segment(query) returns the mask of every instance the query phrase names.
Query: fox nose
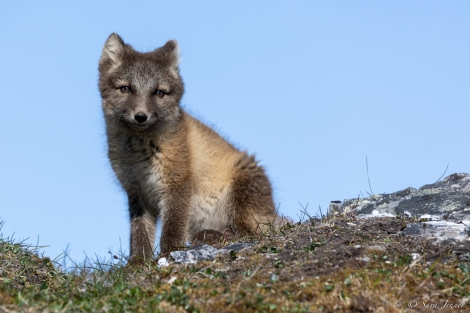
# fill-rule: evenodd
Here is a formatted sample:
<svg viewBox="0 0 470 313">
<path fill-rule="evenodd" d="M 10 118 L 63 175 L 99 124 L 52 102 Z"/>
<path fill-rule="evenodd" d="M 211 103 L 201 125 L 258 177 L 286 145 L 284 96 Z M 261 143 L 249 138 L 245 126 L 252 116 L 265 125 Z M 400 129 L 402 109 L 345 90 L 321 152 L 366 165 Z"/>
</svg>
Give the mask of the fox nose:
<svg viewBox="0 0 470 313">
<path fill-rule="evenodd" d="M 141 112 L 139 112 L 134 115 L 134 119 L 140 124 L 141 124 L 147 121 L 148 117 L 145 113 Z"/>
</svg>

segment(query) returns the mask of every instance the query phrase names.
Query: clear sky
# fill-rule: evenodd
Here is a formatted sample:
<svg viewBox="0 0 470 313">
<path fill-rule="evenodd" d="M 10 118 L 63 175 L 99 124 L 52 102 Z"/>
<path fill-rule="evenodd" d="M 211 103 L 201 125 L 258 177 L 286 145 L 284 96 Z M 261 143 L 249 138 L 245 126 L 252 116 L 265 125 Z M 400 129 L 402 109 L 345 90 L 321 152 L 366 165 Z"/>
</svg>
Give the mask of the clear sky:
<svg viewBox="0 0 470 313">
<path fill-rule="evenodd" d="M 2 234 L 46 246 L 44 254 L 55 258 L 68 246 L 72 258 L 79 261 L 88 256 L 106 257 L 109 251 L 128 250 L 129 229 L 126 199 L 108 163 L 100 96 L 97 85 L 97 67 L 103 44 L 111 32 L 118 32 L 125 41 L 142 51 L 151 51 L 173 38 L 179 42 L 182 57 L 181 72 L 187 89 L 181 103 L 190 113 L 213 127 L 238 147 L 256 154 L 271 178 L 280 212 L 298 220 L 303 205 L 314 216 L 320 206 L 324 214 L 330 201 L 365 196 L 370 192 L 366 167 L 367 156 L 371 186 L 374 193 L 387 193 L 436 181 L 448 166 L 447 174 L 470 171 L 470 1 L 172 1 L 86 1 L 6 1 L 0 9 L 0 150 L 0 217 L 4 222 Z"/>
</svg>

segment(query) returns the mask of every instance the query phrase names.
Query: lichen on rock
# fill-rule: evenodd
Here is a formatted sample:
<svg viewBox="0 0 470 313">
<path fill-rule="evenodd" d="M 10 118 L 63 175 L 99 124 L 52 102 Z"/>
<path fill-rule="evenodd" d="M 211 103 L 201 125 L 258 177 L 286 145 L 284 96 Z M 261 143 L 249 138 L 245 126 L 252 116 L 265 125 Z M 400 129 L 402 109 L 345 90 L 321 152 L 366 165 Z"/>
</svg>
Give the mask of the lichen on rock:
<svg viewBox="0 0 470 313">
<path fill-rule="evenodd" d="M 402 233 L 408 235 L 416 235 L 435 238 L 439 240 L 470 240 L 470 174 L 456 173 L 449 176 L 438 182 L 425 185 L 419 189 L 409 188 L 390 194 L 380 194 L 361 199 L 349 199 L 342 202 L 335 201 L 330 204 L 329 214 L 333 215 L 354 214 L 360 217 L 368 218 L 379 216 L 406 216 L 415 218 L 422 223 L 409 223 Z"/>
</svg>

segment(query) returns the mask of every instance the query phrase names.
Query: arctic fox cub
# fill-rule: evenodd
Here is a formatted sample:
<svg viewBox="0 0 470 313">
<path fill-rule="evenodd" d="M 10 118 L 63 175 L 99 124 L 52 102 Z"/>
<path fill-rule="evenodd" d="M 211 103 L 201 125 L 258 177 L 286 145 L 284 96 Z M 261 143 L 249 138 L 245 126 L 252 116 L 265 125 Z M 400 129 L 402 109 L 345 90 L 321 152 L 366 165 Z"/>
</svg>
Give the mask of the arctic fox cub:
<svg viewBox="0 0 470 313">
<path fill-rule="evenodd" d="M 108 155 L 113 169 L 128 196 L 130 219 L 130 260 L 150 260 L 153 255 L 157 219 L 161 219 L 162 226 L 160 248 L 162 253 L 168 253 L 173 249 L 183 245 L 200 231 L 209 230 L 250 233 L 264 230 L 268 227 L 282 224 L 283 219 L 277 216 L 274 206 L 271 185 L 262 167 L 258 165 L 254 157 L 236 149 L 213 130 L 189 115 L 179 105 L 184 90 L 183 82 L 178 69 L 179 61 L 177 41 L 169 41 L 162 47 L 148 53 L 137 52 L 113 32 L 105 43 L 99 63 L 99 87 L 102 98 L 102 106 L 105 118 L 108 143 Z"/>
</svg>

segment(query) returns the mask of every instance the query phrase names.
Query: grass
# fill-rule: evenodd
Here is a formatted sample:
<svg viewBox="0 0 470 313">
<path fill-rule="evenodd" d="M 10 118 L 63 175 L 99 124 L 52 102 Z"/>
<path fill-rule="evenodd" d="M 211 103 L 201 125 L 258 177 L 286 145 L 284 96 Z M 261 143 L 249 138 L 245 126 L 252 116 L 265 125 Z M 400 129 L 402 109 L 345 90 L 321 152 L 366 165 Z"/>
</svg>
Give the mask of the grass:
<svg viewBox="0 0 470 313">
<path fill-rule="evenodd" d="M 220 257 L 214 261 L 188 265 L 175 264 L 159 268 L 152 263 L 140 268 L 124 267 L 125 258 L 107 263 L 94 261 L 78 266 L 71 272 L 63 272 L 57 261 L 40 256 L 38 249 L 10 239 L 0 238 L 0 312 L 294 312 L 423 312 L 443 308 L 450 312 L 470 312 L 470 254 L 428 241 L 396 235 L 408 221 L 401 218 L 388 218 L 366 221 L 353 218 L 323 218 L 316 220 L 310 219 L 302 224 L 288 225 L 279 232 L 243 239 L 257 242 L 253 248 Z"/>
</svg>

